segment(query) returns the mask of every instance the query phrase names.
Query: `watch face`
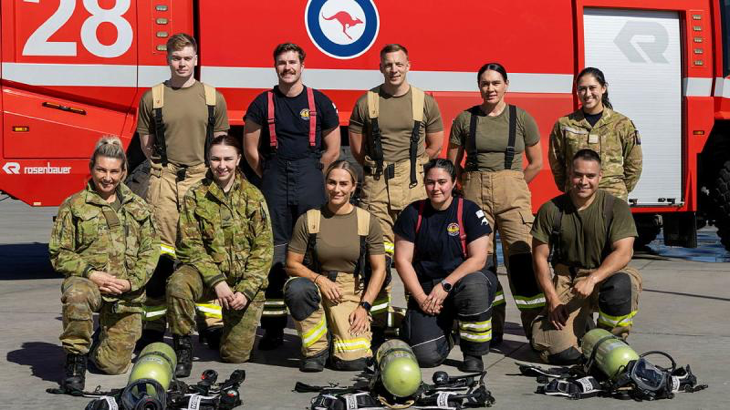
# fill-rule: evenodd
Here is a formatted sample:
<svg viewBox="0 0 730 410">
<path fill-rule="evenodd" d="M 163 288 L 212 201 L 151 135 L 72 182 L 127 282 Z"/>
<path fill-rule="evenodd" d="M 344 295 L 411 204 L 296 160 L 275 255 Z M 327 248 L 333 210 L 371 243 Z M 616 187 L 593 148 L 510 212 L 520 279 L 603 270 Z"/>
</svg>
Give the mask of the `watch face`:
<svg viewBox="0 0 730 410">
<path fill-rule="evenodd" d="M 444 290 L 447 292 L 451 291 L 452 287 L 452 285 L 444 280 L 444 281 L 441 282 L 441 284 Z"/>
</svg>

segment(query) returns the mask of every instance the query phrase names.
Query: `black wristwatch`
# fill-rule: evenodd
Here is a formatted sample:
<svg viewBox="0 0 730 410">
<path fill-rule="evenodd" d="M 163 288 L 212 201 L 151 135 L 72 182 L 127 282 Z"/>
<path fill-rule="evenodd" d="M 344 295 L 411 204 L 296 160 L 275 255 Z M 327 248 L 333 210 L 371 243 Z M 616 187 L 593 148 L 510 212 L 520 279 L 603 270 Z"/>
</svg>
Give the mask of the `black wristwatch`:
<svg viewBox="0 0 730 410">
<path fill-rule="evenodd" d="M 453 287 L 454 286 L 444 279 L 440 283 L 445 292 L 449 293 L 452 289 Z"/>
<path fill-rule="evenodd" d="M 359 304 L 359 306 L 363 307 L 368 313 L 371 311 L 372 307 L 372 305 L 366 301 L 361 301 Z"/>
</svg>

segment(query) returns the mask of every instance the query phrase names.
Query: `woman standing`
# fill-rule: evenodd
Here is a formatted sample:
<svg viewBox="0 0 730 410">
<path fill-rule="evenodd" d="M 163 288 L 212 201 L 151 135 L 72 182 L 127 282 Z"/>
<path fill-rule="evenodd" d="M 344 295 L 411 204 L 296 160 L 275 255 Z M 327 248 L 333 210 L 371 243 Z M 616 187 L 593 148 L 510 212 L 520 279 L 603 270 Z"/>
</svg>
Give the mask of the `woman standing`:
<svg viewBox="0 0 730 410">
<path fill-rule="evenodd" d="M 286 262 L 287 271 L 292 278 L 285 284 L 285 301 L 293 317 L 302 341 L 302 354 L 304 358 L 299 369 L 304 372 L 321 372 L 328 358 L 333 368 L 340 370 L 361 370 L 366 367 L 368 358 L 372 357 L 371 344 L 372 338 L 369 311 L 385 280 L 385 252 L 382 239 L 382 232 L 377 219 L 366 211 L 351 204 L 350 200 L 357 186 L 356 174 L 347 161 L 339 160 L 329 166 L 325 175 L 325 185 L 328 201 L 321 209 L 310 210 L 298 219 L 289 245 Z M 328 344 L 328 332 L 331 336 L 333 347 Z"/>
<path fill-rule="evenodd" d="M 192 186 L 185 195 L 180 218 L 177 255 L 183 265 L 169 278 L 166 289 L 168 316 L 178 361 L 175 373 L 177 377 L 188 377 L 192 368 L 192 334 L 195 327 L 195 302 L 216 299 L 222 307 L 223 330 L 220 343 L 220 355 L 224 362 L 239 363 L 249 360 L 263 306 L 268 273 L 273 259 L 272 227 L 263 194 L 244 178 L 238 168 L 241 158 L 241 147 L 237 139 L 227 135 L 214 137 L 209 150 L 210 168 L 205 179 Z"/>
<path fill-rule="evenodd" d="M 576 111 L 559 119 L 555 124 L 550 135 L 549 160 L 556 185 L 563 192 L 568 192 L 570 181 L 568 176 L 570 163 L 575 153 L 582 149 L 590 149 L 600 154 L 602 166 L 602 179 L 599 187 L 624 200 L 628 201 L 628 193 L 634 189 L 642 172 L 642 156 L 640 136 L 632 121 L 625 116 L 613 110 L 608 97 L 608 84 L 602 71 L 593 67 L 587 67 L 579 73 L 576 79 L 576 88 L 581 107 Z"/>
<path fill-rule="evenodd" d="M 460 345 L 465 360 L 458 367 L 462 372 L 480 372 L 484 369 L 482 357 L 488 353 L 492 335 L 491 308 L 498 282 L 495 274 L 486 265 L 491 229 L 482 211 L 474 202 L 461 198 L 454 198 L 452 194 L 456 181 L 456 170 L 451 160 L 433 159 L 425 167 L 425 185 L 427 199 L 412 203 L 401 214 L 395 224 L 395 266 L 407 291 L 411 295 L 403 325 L 403 336 L 412 348 L 421 367 L 436 367 L 445 360 L 454 344 L 451 336 L 454 320 L 458 320 Z"/>
<path fill-rule="evenodd" d="M 448 158 L 459 165 L 466 150 L 466 163 L 462 173 L 462 179 L 465 198 L 475 202 L 482 208 L 489 223 L 499 231 L 511 289 L 521 314 L 521 320 L 526 336 L 530 340 L 531 323 L 544 306 L 544 297 L 536 282 L 532 266 L 530 230 L 534 219 L 531 204 L 531 194 L 527 185 L 542 168 L 542 154 L 539 131 L 534 119 L 525 111 L 504 101 L 509 84 L 507 72 L 499 63 L 489 63 L 481 67 L 478 73 L 478 84 L 483 103 L 462 112 L 454 121 L 451 131 Z M 497 291 L 494 316 L 494 344 L 501 343 L 505 318 L 504 296 L 501 287 Z M 524 151 L 528 165 L 523 170 L 522 155 Z"/>
<path fill-rule="evenodd" d="M 160 240 L 152 221 L 149 206 L 121 182 L 127 171 L 127 161 L 121 141 L 115 137 L 102 137 L 96 145 L 90 161 L 91 179 L 84 190 L 66 199 L 59 209 L 49 244 L 50 259 L 55 271 L 66 276 L 62 286 L 63 332 L 60 338 L 66 356 L 65 375 L 60 387 L 68 392 L 84 390 L 88 355 L 99 369 L 108 374 L 120 374 L 125 372 L 131 364 L 131 356 L 142 329 L 142 306 L 145 286 L 155 268 L 159 255 Z M 98 340 L 91 341 L 94 328 L 93 312 L 99 312 L 99 329 Z"/>
</svg>

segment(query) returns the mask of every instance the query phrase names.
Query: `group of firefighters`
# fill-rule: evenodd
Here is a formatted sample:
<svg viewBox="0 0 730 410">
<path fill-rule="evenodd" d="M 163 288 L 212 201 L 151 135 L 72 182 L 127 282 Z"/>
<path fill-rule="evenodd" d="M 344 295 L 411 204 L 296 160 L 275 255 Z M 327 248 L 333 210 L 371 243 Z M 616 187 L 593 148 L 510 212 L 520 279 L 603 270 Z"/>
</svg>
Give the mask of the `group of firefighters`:
<svg viewBox="0 0 730 410">
<path fill-rule="evenodd" d="M 172 334 L 179 378 L 191 375 L 194 330 L 229 363 L 249 361 L 259 320 L 264 331 L 258 349 L 274 349 L 281 345 L 289 313 L 301 339 L 301 371 L 320 372 L 326 366 L 343 370 L 363 370 L 376 347 L 396 325 L 423 367 L 439 366 L 458 339 L 464 358 L 458 368 L 465 372 L 483 371 L 483 356 L 503 338 L 506 302 L 496 274 L 494 232 L 499 230 L 509 281 L 528 341 L 546 363 L 573 364 L 580 358 L 579 341 L 598 311 L 597 325 L 626 338 L 637 310 L 641 281 L 638 271 L 628 266 L 637 234 L 627 200 L 641 173 L 641 141 L 632 121 L 612 109 L 603 72 L 588 67 L 575 78 L 581 108 L 557 121 L 551 133 L 548 156 L 557 187 L 566 193 L 542 205 L 535 219 L 528 184 L 541 171 L 543 155 L 538 128 L 531 114 L 504 101 L 509 84 L 506 68 L 496 63 L 485 64 L 476 75 L 483 102 L 460 113 L 453 121 L 446 160 L 439 158 L 445 133 L 436 99 L 408 83 L 409 59 L 406 47 L 390 43 L 379 52 L 383 83 L 365 93 L 355 104 L 349 124 L 350 150 L 364 172 L 361 181 L 350 163 L 339 159 L 340 132 L 337 108 L 325 94 L 302 84 L 305 50 L 292 43 L 279 44 L 272 55 L 279 85 L 258 95 L 246 110 L 243 143 L 230 135 L 225 98 L 212 87 L 196 81 L 197 43 L 189 34 L 173 34 L 166 45 L 171 78 L 144 94 L 139 106 L 138 135 L 151 167 L 146 202 L 121 183 L 129 170 L 123 146 L 117 137 L 102 137 L 90 159 L 91 179 L 85 189 L 69 197 L 59 209 L 48 250 L 55 270 L 65 276 L 62 289 L 63 332 L 60 338 L 67 356 L 62 388 L 83 391 L 88 358 L 105 374 L 127 372 L 136 345 L 162 340 L 167 328 Z M 391 301 L 391 267 L 395 268 L 405 287 L 408 303 L 405 318 L 395 319 Z M 261 181 L 256 187 L 239 170 L 242 157 Z M 99 327 L 94 333 L 93 314 L 99 312 Z"/>
</svg>

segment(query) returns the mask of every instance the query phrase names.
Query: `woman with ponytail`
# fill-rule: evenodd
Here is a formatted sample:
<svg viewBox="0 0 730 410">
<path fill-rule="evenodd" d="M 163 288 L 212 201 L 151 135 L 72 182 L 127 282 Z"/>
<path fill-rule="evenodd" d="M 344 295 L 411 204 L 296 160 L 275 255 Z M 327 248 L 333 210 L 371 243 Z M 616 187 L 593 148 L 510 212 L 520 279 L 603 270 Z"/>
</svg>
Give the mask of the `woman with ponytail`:
<svg viewBox="0 0 730 410">
<path fill-rule="evenodd" d="M 581 107 L 576 111 L 557 120 L 550 136 L 550 143 L 548 155 L 551 168 L 558 189 L 566 193 L 570 189 L 568 176 L 570 163 L 575 153 L 582 149 L 588 148 L 598 153 L 601 157 L 603 177 L 599 187 L 627 202 L 629 193 L 635 188 L 642 171 L 642 160 L 641 141 L 639 133 L 631 120 L 613 109 L 608 97 L 608 84 L 602 71 L 593 67 L 587 67 L 579 73 L 576 79 L 576 91 Z"/>
</svg>

